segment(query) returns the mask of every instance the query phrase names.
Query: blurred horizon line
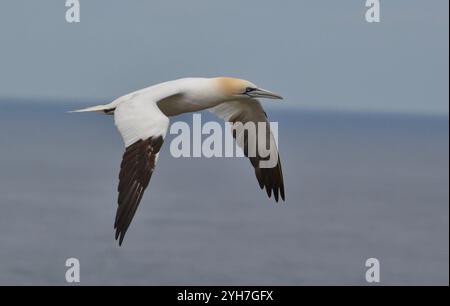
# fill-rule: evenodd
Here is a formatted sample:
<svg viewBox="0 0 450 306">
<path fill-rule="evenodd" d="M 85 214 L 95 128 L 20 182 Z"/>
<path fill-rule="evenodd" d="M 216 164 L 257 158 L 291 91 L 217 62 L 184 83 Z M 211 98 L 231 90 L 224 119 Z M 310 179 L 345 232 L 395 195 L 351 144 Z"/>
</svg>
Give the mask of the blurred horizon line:
<svg viewBox="0 0 450 306">
<path fill-rule="evenodd" d="M 313 113 L 333 113 L 370 115 L 391 116 L 429 117 L 444 118 L 449 118 L 449 110 L 443 111 L 419 111 L 415 110 L 372 108 L 359 108 L 337 107 L 336 108 L 326 107 L 296 106 L 288 105 L 284 102 L 280 103 L 275 103 L 268 101 L 265 103 L 262 99 L 262 103 L 265 109 L 276 112 L 293 111 Z M 77 108 L 90 106 L 112 102 L 115 98 L 106 99 L 88 98 L 84 99 L 70 98 L 50 98 L 8 97 L 4 97 L 0 96 L 0 105 L 17 107 L 21 106 L 28 107 L 32 106 L 49 107 L 59 107 L 57 108 L 68 107 L 67 111 L 71 111 L 73 107 Z"/>
</svg>

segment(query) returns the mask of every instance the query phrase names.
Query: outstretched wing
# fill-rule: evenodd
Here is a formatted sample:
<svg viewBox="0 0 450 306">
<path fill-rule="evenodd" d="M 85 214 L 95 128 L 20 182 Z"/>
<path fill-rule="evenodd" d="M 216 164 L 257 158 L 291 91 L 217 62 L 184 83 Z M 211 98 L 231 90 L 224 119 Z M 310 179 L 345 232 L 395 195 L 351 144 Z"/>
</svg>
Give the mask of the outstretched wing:
<svg viewBox="0 0 450 306">
<path fill-rule="evenodd" d="M 236 142 L 250 160 L 251 163 L 255 170 L 255 174 L 261 189 L 265 189 L 270 199 L 272 192 L 277 203 L 280 196 L 284 202 L 285 196 L 284 184 L 281 165 L 278 152 L 273 135 L 270 129 L 270 124 L 264 111 L 260 103 L 256 100 L 246 100 L 244 101 L 239 101 L 225 102 L 209 110 L 226 121 L 233 123 L 242 123 L 242 125 L 234 125 L 233 136 Z M 258 129 L 265 126 L 266 134 L 262 134 L 264 138 L 264 144 L 270 144 L 269 149 L 271 155 L 263 157 L 257 148 L 260 140 Z M 249 122 L 254 122 L 256 129 L 256 133 L 249 133 L 245 131 L 245 124 Z M 276 163 L 270 167 L 262 166 L 271 156 L 276 158 Z"/>
<path fill-rule="evenodd" d="M 119 177 L 118 194 L 118 205 L 114 227 L 116 231 L 115 238 L 119 240 L 119 245 L 121 245 L 125 235 L 138 207 L 155 167 L 159 151 L 163 143 L 169 124 L 169 119 L 160 110 L 155 102 L 147 99 L 138 97 L 122 103 L 117 106 L 114 113 L 115 123 L 122 137 L 126 147 L 123 157 Z"/>
</svg>

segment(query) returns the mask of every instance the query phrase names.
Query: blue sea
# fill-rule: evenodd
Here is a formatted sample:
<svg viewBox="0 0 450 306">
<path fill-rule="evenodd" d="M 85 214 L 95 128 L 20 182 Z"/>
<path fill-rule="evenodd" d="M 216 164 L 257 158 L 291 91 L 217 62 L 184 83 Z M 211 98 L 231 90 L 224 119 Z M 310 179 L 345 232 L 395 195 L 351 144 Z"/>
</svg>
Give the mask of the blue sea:
<svg viewBox="0 0 450 306">
<path fill-rule="evenodd" d="M 162 150 L 155 173 L 121 248 L 115 243 L 113 225 L 116 208 L 118 173 L 124 147 L 111 117 L 94 114 L 67 114 L 68 110 L 81 107 L 74 104 L 46 104 L 39 101 L 19 102 L 4 99 L 0 105 L 0 285 L 65 285 L 66 258 L 76 257 L 80 262 L 81 285 L 367 285 L 365 259 L 378 258 L 382 285 L 449 285 L 449 116 L 303 111 L 268 111 L 271 120 L 279 122 L 279 143 L 286 188 L 286 202 L 277 204 L 260 190 L 249 162 L 243 158 L 174 158 L 169 153 L 169 136 Z M 176 119 L 191 122 L 192 117 L 184 116 Z"/>
</svg>

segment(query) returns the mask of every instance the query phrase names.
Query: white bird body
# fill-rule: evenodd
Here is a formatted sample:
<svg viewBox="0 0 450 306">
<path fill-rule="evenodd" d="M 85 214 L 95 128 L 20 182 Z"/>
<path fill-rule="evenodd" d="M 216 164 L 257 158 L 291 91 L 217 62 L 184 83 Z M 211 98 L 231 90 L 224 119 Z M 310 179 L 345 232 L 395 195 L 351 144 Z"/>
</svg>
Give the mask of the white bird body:
<svg viewBox="0 0 450 306">
<path fill-rule="evenodd" d="M 115 226 L 116 230 L 116 239 L 120 238 L 120 245 L 152 175 L 158 155 L 169 126 L 169 117 L 189 112 L 194 112 L 208 109 L 226 121 L 247 123 L 252 122 L 257 123 L 262 122 L 269 126 L 265 112 L 256 98 L 264 98 L 281 99 L 281 97 L 268 91 L 256 87 L 253 83 L 240 79 L 222 77 L 218 78 L 185 78 L 166 82 L 151 86 L 122 96 L 110 103 L 82 109 L 74 112 L 101 112 L 107 114 L 114 114 L 115 123 L 123 139 L 126 149 L 122 161 L 118 187 L 119 195 Z M 269 129 L 270 138 L 270 155 L 276 157 L 274 165 L 269 168 L 259 166 L 268 159 L 258 155 L 247 155 L 255 169 L 255 173 L 261 188 L 265 188 L 269 197 L 273 193 L 277 202 L 279 194 L 284 201 L 284 186 L 278 152 Z M 243 128 L 236 130 L 234 136 L 238 145 L 248 152 L 254 152 L 250 147 L 251 140 L 260 141 L 245 135 Z"/>
<path fill-rule="evenodd" d="M 168 97 L 180 94 L 184 95 L 173 103 L 173 108 L 169 108 L 173 113 L 168 116 L 174 116 L 182 113 L 199 111 L 204 109 L 209 108 L 221 103 L 225 99 L 222 95 L 215 80 L 206 78 L 182 78 L 161 83 L 144 88 L 127 94 L 116 99 L 111 103 L 104 105 L 100 105 L 75 111 L 73 112 L 82 112 L 97 111 L 102 112 L 105 110 L 116 108 L 120 104 L 125 103 L 134 99 L 139 98 L 147 99 L 147 101 L 155 103 Z"/>
</svg>

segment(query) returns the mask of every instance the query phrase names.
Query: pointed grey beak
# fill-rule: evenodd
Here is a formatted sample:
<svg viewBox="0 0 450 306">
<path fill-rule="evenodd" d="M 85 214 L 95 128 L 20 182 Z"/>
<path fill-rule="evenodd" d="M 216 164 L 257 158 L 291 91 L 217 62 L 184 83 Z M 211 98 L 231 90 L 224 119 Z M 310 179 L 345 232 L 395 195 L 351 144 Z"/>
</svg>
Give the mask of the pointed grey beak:
<svg viewBox="0 0 450 306">
<path fill-rule="evenodd" d="M 258 88 L 255 90 L 250 92 L 249 95 L 256 98 L 264 98 L 282 100 L 283 98 L 283 97 L 279 95 L 264 89 Z"/>
</svg>

